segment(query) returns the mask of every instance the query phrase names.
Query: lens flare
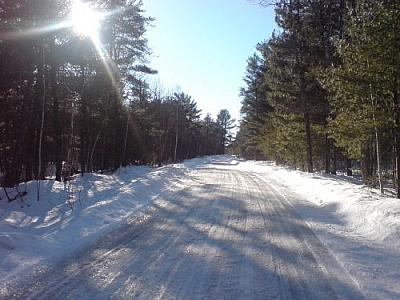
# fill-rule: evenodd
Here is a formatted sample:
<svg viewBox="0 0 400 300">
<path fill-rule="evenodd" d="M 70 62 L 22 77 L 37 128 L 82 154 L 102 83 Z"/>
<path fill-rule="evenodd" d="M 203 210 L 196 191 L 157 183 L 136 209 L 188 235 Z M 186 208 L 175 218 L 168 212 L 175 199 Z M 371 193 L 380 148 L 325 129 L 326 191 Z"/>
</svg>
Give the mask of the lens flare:
<svg viewBox="0 0 400 300">
<path fill-rule="evenodd" d="M 73 28 L 78 34 L 89 37 L 93 39 L 99 34 L 101 15 L 92 9 L 86 4 L 78 0 L 76 0 L 72 3 L 71 14 L 71 20 Z"/>
</svg>

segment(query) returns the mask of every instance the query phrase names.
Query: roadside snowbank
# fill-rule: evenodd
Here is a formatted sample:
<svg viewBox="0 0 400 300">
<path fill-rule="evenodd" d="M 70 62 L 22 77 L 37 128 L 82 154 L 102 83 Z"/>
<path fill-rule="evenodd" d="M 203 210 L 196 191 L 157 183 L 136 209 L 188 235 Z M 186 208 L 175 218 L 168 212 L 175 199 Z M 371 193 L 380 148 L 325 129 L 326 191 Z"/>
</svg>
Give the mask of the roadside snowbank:
<svg viewBox="0 0 400 300">
<path fill-rule="evenodd" d="M 247 168 L 262 174 L 265 173 L 270 177 L 299 195 L 309 204 L 319 208 L 318 218 L 321 218 L 324 213 L 331 220 L 335 219 L 348 229 L 356 234 L 372 241 L 381 242 L 400 243 L 400 200 L 388 195 L 381 195 L 378 190 L 364 186 L 359 180 L 347 176 L 316 173 L 312 174 L 291 170 L 289 168 L 279 167 L 267 162 L 246 162 L 242 164 L 247 166 Z M 295 206 L 297 201 L 292 196 L 291 203 Z"/>
<path fill-rule="evenodd" d="M 0 195 L 0 278 L 5 278 L 39 262 L 65 255 L 83 244 L 88 243 L 114 229 L 124 220 L 132 215 L 138 215 L 150 205 L 166 189 L 170 189 L 191 170 L 183 164 L 179 164 L 156 169 L 142 166 L 133 166 L 119 169 L 116 173 L 111 175 L 91 174 L 79 175 L 66 184 L 50 180 L 40 181 L 40 198 L 37 202 L 37 183 L 32 181 L 18 190 L 26 190 L 27 194 L 22 201 L 18 199 L 8 203 L 7 198 L 2 189 Z M 9 189 L 10 197 L 17 192 Z"/>
</svg>

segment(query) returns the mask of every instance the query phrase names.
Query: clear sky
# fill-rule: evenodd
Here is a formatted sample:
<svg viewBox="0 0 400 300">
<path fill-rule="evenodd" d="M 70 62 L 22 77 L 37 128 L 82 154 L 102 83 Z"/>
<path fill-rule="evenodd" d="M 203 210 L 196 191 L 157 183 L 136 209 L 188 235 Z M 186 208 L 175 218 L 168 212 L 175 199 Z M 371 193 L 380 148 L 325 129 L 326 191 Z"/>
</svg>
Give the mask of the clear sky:
<svg viewBox="0 0 400 300">
<path fill-rule="evenodd" d="M 150 66 L 159 71 L 155 78 L 160 81 L 166 92 L 183 92 L 191 96 L 197 103 L 198 108 L 203 110 L 203 117 L 209 112 L 215 120 L 218 112 L 222 109 L 227 109 L 233 118 L 239 119 L 240 101 L 239 90 L 244 84 L 242 80 L 245 71 L 247 58 L 254 53 L 256 44 L 269 38 L 276 27 L 273 7 L 265 8 L 245 0 L 143 0 L 143 7 L 146 16 L 154 17 L 153 27 L 149 28 L 146 36 L 153 53 Z"/>
</svg>

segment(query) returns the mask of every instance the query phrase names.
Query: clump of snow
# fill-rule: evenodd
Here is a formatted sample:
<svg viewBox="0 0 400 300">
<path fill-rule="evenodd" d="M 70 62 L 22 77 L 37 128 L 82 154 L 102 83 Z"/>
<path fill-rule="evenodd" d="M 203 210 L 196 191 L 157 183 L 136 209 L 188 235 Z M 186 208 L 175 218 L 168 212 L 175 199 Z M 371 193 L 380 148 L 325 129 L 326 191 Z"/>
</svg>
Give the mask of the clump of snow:
<svg viewBox="0 0 400 300">
<path fill-rule="evenodd" d="M 114 229 L 123 221 L 132 216 L 140 214 L 167 190 L 172 191 L 180 185 L 185 185 L 185 178 L 197 169 L 213 163 L 215 157 L 204 157 L 158 168 L 139 166 L 122 167 L 112 175 L 94 174 L 79 175 L 67 183 L 61 183 L 50 180 L 40 182 L 40 201 L 36 200 L 37 186 L 35 181 L 22 186 L 20 190 L 26 189 L 27 195 L 23 197 L 24 201 L 18 200 L 8 203 L 4 192 L 0 191 L 0 277 L 4 279 L 41 261 L 65 254 L 82 245 L 90 242 Z M 400 278 L 397 268 L 400 263 L 400 200 L 387 196 L 381 196 L 376 190 L 367 188 L 354 178 L 340 175 L 310 174 L 279 167 L 267 162 L 244 161 L 230 156 L 230 164 L 226 166 L 257 174 L 275 186 L 280 191 L 320 238 L 359 282 L 361 286 L 373 286 L 378 275 L 382 281 L 397 282 Z M 398 294 L 398 288 L 393 287 L 393 293 L 387 292 L 386 297 L 395 299 Z"/>
</svg>

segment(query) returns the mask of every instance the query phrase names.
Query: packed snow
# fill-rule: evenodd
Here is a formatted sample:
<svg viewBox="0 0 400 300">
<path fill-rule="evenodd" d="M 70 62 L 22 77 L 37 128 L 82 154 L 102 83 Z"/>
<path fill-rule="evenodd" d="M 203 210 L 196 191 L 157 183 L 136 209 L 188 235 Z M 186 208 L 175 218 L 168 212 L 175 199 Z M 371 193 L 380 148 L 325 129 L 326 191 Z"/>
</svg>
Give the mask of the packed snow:
<svg viewBox="0 0 400 300">
<path fill-rule="evenodd" d="M 213 156 L 189 160 L 183 163 L 154 168 L 142 166 L 131 166 L 119 168 L 114 174 L 93 174 L 77 175 L 71 182 L 62 183 L 51 180 L 24 184 L 19 187 L 19 191 L 27 191 L 26 195 L 9 203 L 3 190 L 0 195 L 0 275 L 4 283 L 28 268 L 45 261 L 56 260 L 105 235 L 117 227 L 129 217 L 142 214 L 160 195 L 160 191 L 173 191 L 175 185 L 184 185 L 187 177 L 198 168 L 217 158 Z M 278 166 L 268 162 L 246 161 L 230 157 L 233 168 L 249 171 L 259 177 L 274 181 L 287 200 L 343 265 L 369 298 L 400 299 L 400 293 L 400 212 L 400 201 L 392 196 L 383 196 L 375 189 L 363 186 L 358 179 L 342 175 L 310 174 Z M 9 189 L 9 196 L 14 196 L 16 191 Z M 38 183 L 40 186 L 39 201 L 37 194 Z"/>
</svg>

